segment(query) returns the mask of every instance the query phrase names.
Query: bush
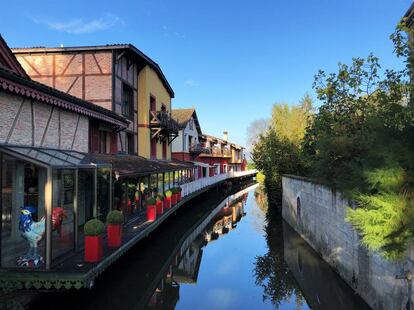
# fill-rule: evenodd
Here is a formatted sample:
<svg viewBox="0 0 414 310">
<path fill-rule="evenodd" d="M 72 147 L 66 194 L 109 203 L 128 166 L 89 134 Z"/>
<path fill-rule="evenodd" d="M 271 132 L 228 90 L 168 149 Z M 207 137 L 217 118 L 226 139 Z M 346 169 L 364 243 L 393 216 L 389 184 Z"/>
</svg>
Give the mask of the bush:
<svg viewBox="0 0 414 310">
<path fill-rule="evenodd" d="M 159 201 L 163 201 L 164 199 L 164 195 L 160 193 L 158 193 L 156 197 L 156 200 Z"/>
<path fill-rule="evenodd" d="M 156 203 L 156 199 L 152 197 L 148 197 L 150 198 L 147 198 L 145 202 L 147 206 L 151 205 L 155 205 Z"/>
<path fill-rule="evenodd" d="M 173 192 L 171 190 L 167 190 L 165 193 L 165 197 L 170 198 L 172 196 Z"/>
<path fill-rule="evenodd" d="M 114 210 L 109 212 L 106 219 L 108 225 L 109 224 L 115 225 L 119 225 L 123 224 L 124 220 L 124 217 L 122 211 L 116 210 Z"/>
<path fill-rule="evenodd" d="M 84 228 L 84 232 L 85 236 L 98 236 L 102 235 L 105 231 L 105 226 L 103 222 L 97 219 L 92 219 L 85 223 Z"/>
</svg>

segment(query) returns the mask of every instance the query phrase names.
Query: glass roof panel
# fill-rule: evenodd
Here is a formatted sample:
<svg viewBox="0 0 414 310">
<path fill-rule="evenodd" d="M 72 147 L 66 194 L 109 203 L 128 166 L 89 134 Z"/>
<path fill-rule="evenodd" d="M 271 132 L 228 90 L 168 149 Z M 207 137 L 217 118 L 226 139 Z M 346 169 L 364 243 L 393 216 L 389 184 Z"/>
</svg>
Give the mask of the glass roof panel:
<svg viewBox="0 0 414 310">
<path fill-rule="evenodd" d="M 83 167 L 88 166 L 95 167 L 95 164 L 88 159 L 86 155 L 78 152 L 72 151 L 67 151 L 51 149 L 34 147 L 0 145 L 0 149 L 20 156 L 27 157 L 27 160 L 32 160 L 49 166 L 70 167 L 75 167 L 80 165 Z"/>
</svg>

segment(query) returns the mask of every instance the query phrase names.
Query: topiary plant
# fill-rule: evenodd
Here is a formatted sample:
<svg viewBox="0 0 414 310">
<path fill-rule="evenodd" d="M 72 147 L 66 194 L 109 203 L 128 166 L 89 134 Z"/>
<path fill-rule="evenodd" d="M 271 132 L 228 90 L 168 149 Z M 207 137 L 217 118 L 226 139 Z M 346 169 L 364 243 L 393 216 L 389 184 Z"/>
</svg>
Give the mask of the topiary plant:
<svg viewBox="0 0 414 310">
<path fill-rule="evenodd" d="M 115 225 L 119 225 L 123 224 L 124 220 L 124 217 L 122 211 L 117 210 L 113 210 L 109 212 L 106 219 L 108 225 L 109 224 Z"/>
<path fill-rule="evenodd" d="M 177 194 L 178 192 L 178 188 L 176 187 L 174 187 L 171 189 L 172 193 L 173 194 Z"/>
<path fill-rule="evenodd" d="M 84 232 L 85 236 L 98 236 L 102 235 L 105 231 L 105 226 L 103 222 L 98 219 L 92 219 L 88 221 L 87 221 L 84 226 Z"/>
<path fill-rule="evenodd" d="M 160 193 L 158 193 L 156 197 L 156 200 L 159 201 L 163 201 L 164 199 L 164 195 Z"/>
<path fill-rule="evenodd" d="M 178 193 L 179 193 L 183 190 L 182 189 L 179 185 L 177 188 L 176 186 L 177 192 Z"/>
<path fill-rule="evenodd" d="M 165 193 L 165 197 L 170 198 L 171 198 L 172 194 L 173 194 L 171 190 L 167 190 Z"/>
<path fill-rule="evenodd" d="M 155 198 L 151 197 L 150 197 L 145 200 L 147 201 L 145 201 L 147 206 L 151 205 L 155 205 L 156 203 L 156 202 Z"/>
</svg>

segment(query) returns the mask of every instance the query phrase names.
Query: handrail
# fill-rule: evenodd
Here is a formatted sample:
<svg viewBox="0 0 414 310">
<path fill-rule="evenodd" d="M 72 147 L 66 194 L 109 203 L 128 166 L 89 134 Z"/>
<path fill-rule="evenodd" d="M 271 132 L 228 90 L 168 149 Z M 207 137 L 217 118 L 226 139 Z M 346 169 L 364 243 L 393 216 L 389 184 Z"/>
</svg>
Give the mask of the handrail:
<svg viewBox="0 0 414 310">
<path fill-rule="evenodd" d="M 253 169 L 252 170 L 242 171 L 232 171 L 208 177 L 201 178 L 191 182 L 181 185 L 182 191 L 182 196 L 184 197 L 204 188 L 217 183 L 224 181 L 224 180 L 234 178 L 257 174 L 257 170 Z"/>
</svg>

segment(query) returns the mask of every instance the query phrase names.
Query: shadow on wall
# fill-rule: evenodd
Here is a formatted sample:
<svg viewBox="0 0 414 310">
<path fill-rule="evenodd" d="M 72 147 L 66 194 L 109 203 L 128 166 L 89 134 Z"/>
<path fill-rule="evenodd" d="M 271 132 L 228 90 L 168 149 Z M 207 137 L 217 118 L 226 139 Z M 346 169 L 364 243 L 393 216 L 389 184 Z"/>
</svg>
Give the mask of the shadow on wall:
<svg viewBox="0 0 414 310">
<path fill-rule="evenodd" d="M 338 310 L 343 309 L 371 309 L 362 299 L 359 295 L 354 294 L 354 292 L 331 268 L 328 264 L 323 261 L 320 257 L 287 223 L 283 221 L 284 254 L 284 258 L 289 268 L 300 287 L 305 298 L 309 306 L 313 309 L 334 309 Z"/>
</svg>

